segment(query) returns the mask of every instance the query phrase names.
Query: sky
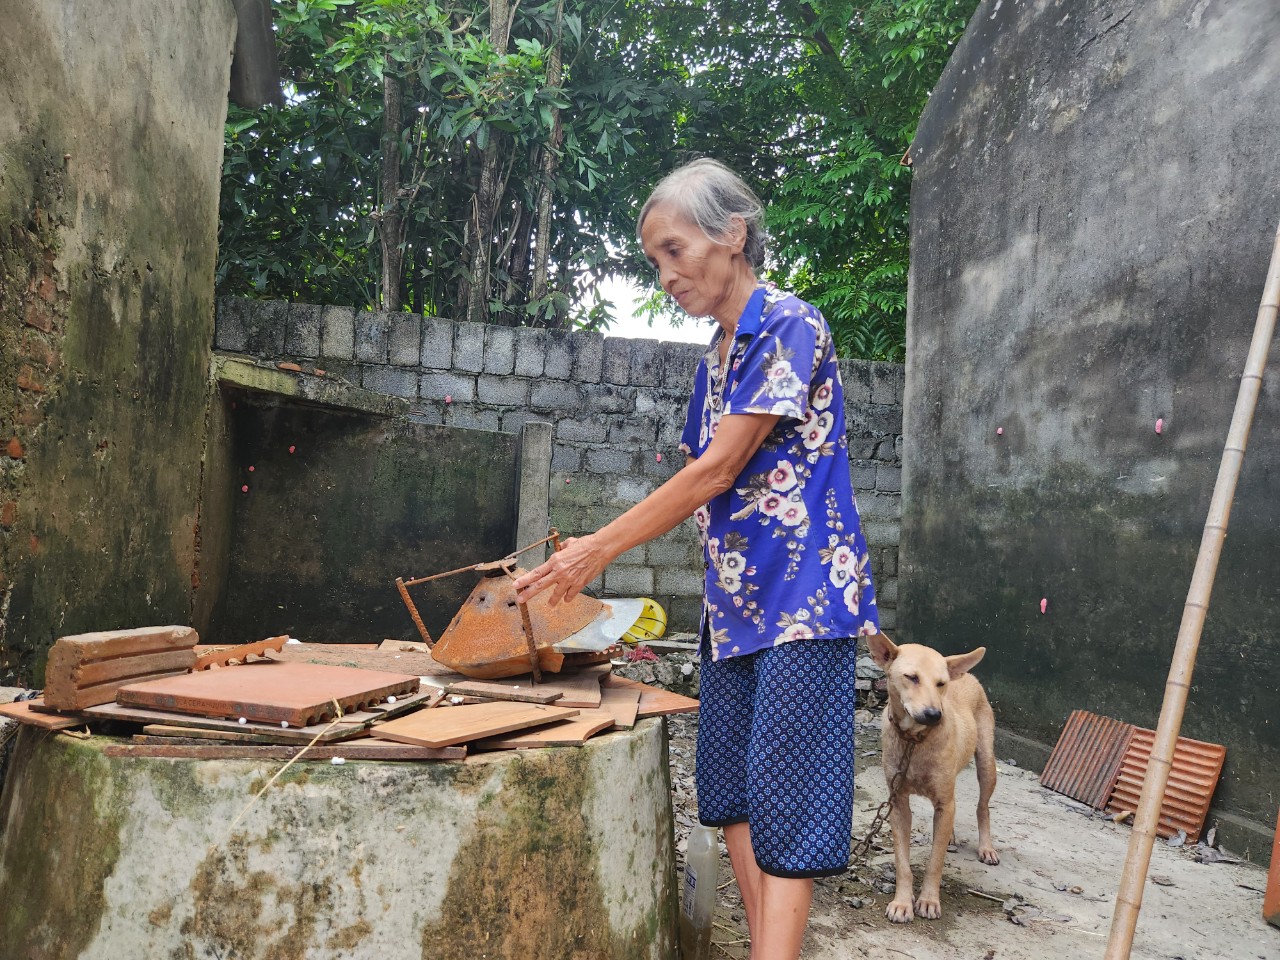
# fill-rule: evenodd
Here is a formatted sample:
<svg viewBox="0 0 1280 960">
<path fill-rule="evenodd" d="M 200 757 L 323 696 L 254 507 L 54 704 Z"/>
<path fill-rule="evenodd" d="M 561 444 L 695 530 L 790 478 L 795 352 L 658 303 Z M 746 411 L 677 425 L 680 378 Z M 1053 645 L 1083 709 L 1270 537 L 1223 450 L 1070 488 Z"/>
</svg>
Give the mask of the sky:
<svg viewBox="0 0 1280 960">
<path fill-rule="evenodd" d="M 659 317 L 649 326 L 647 318 L 637 317 L 636 304 L 643 298 L 639 288 L 620 277 L 611 277 L 602 282 L 602 293 L 615 304 L 617 318 L 606 332 L 606 336 L 652 339 L 705 344 L 710 340 L 711 332 L 708 320 L 686 317 L 678 328 L 671 326 L 666 319 Z"/>
</svg>

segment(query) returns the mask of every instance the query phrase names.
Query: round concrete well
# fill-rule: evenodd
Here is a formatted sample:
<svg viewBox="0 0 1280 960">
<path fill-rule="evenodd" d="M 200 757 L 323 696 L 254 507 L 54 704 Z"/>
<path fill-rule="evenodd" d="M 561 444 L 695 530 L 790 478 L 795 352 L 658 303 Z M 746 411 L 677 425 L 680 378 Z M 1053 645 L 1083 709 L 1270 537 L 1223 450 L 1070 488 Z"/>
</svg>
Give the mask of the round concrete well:
<svg viewBox="0 0 1280 960">
<path fill-rule="evenodd" d="M 509 958 L 515 960 L 670 958 L 675 956 L 675 877 L 666 735 L 660 720 L 648 720 L 577 747 L 481 754 L 464 762 L 297 762 L 229 829 L 248 802 L 283 762 L 123 758 L 104 755 L 107 738 L 80 739 L 23 728 L 0 805 L 0 944 L 24 960 L 170 960 L 257 960 Z"/>
</svg>

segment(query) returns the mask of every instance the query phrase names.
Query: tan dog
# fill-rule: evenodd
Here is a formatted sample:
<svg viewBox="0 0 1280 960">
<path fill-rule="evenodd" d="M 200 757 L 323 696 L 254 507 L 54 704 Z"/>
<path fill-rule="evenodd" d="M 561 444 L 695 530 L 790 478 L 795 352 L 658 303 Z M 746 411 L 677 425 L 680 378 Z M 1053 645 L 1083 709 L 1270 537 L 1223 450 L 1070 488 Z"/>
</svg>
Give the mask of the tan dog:
<svg viewBox="0 0 1280 960">
<path fill-rule="evenodd" d="M 931 648 L 916 644 L 896 645 L 882 633 L 868 639 L 871 655 L 887 674 L 889 700 L 882 722 L 882 760 L 885 776 L 891 785 L 909 741 L 916 742 L 901 788 L 892 799 L 889 818 L 893 828 L 896 877 L 896 893 L 885 914 L 892 922 L 907 923 L 917 914 L 930 920 L 941 917 L 940 882 L 947 848 L 953 837 L 956 777 L 975 755 L 979 788 L 977 815 L 979 830 L 978 858 L 986 864 L 999 864 L 999 855 L 991 842 L 989 803 L 996 781 L 993 711 L 979 682 L 967 672 L 984 657 L 985 647 L 947 658 Z M 911 793 L 929 798 L 934 807 L 932 848 L 913 912 L 910 854 L 912 816 L 909 801 Z"/>
</svg>

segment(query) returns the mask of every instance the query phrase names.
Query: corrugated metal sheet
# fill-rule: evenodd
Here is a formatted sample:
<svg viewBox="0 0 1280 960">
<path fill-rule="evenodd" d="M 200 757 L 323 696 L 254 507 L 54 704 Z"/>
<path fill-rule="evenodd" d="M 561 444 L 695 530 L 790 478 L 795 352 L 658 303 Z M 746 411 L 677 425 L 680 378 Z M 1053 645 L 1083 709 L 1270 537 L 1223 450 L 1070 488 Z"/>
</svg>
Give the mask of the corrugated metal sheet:
<svg viewBox="0 0 1280 960">
<path fill-rule="evenodd" d="M 1157 831 L 1160 836 L 1171 837 L 1185 829 L 1188 843 L 1199 839 L 1225 758 L 1226 747 L 1179 737 L 1177 741 L 1165 796 L 1161 808 Z M 1115 785 L 1106 808 L 1114 812 L 1136 810 L 1155 737 L 1154 731 L 1136 727 L 1124 755 Z"/>
<path fill-rule="evenodd" d="M 1077 709 L 1070 716 L 1040 778 L 1042 786 L 1087 804 L 1095 809 L 1102 809 L 1110 795 L 1135 727 L 1129 724 Z"/>
</svg>

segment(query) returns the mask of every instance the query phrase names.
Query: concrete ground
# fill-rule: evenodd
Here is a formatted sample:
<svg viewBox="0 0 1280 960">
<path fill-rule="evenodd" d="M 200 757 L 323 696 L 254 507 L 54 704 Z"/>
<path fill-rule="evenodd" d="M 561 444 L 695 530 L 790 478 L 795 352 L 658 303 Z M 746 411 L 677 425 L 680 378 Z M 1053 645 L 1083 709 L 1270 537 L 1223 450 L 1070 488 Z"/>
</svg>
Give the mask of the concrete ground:
<svg viewBox="0 0 1280 960">
<path fill-rule="evenodd" d="M 885 905 L 892 899 L 891 838 L 887 827 L 867 866 L 817 884 L 809 931 L 802 954 L 803 960 L 901 960 L 1101 960 L 1107 940 L 1116 890 L 1131 830 L 1105 820 L 1084 806 L 1038 786 L 1038 775 L 1000 762 L 999 781 L 992 803 L 994 841 L 1003 858 L 999 866 L 986 866 L 976 858 L 976 774 L 971 765 L 958 781 L 957 850 L 948 856 L 944 877 L 942 920 L 896 925 L 884 918 Z M 1266 872 L 1248 863 L 1195 862 L 1206 848 L 1174 848 L 1157 841 L 1132 954 L 1133 960 L 1280 960 L 1280 930 L 1263 922 L 1261 911 Z M 887 792 L 878 754 L 878 726 L 861 728 L 854 835 L 864 835 Z M 749 955 L 741 905 L 726 858 L 722 856 L 722 896 L 714 936 L 716 957 L 745 958 Z M 692 768 L 694 718 L 681 718 L 671 727 L 673 768 L 678 812 L 685 792 L 679 783 Z M 918 888 L 933 818 L 927 800 L 913 799 L 915 837 L 912 858 Z M 1207 856 L 1231 857 L 1225 851 L 1210 851 Z"/>
</svg>

